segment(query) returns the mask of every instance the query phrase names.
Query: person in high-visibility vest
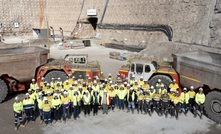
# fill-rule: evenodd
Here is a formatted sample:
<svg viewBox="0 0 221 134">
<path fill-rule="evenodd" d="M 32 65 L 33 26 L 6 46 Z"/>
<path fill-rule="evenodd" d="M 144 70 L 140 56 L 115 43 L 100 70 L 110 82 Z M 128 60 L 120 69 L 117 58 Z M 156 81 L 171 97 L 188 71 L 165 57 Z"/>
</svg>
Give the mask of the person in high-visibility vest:
<svg viewBox="0 0 221 134">
<path fill-rule="evenodd" d="M 143 76 L 142 75 L 138 81 L 138 85 L 140 85 L 142 87 L 144 84 Z"/>
<path fill-rule="evenodd" d="M 174 78 L 172 82 L 169 86 L 170 92 L 175 92 L 179 89 L 179 85 L 177 84 L 175 79 Z"/>
<path fill-rule="evenodd" d="M 162 101 L 161 105 L 162 104 L 161 116 L 163 113 L 162 112 L 164 112 L 164 113 L 167 118 L 168 113 L 168 109 L 170 98 L 170 96 L 168 94 L 166 89 L 165 89 L 163 94 L 161 96 L 161 103 Z"/>
<path fill-rule="evenodd" d="M 186 115 L 189 109 L 189 95 L 187 91 L 187 88 L 183 88 L 183 92 L 180 94 L 181 100 L 181 104 L 182 110 L 184 113 Z"/>
<path fill-rule="evenodd" d="M 40 93 L 39 91 L 37 100 L 38 104 L 38 108 L 40 116 L 40 121 L 41 119 L 40 124 L 44 123 L 43 122 L 43 113 L 42 109 L 43 99 L 42 95 L 43 95 L 41 91 Z"/>
<path fill-rule="evenodd" d="M 131 108 L 132 114 L 134 114 L 135 104 L 134 105 L 135 97 L 135 92 L 132 86 L 130 89 L 130 90 L 127 95 L 128 107 L 127 113 L 128 111 L 129 113 Z"/>
<path fill-rule="evenodd" d="M 63 97 L 61 99 L 63 110 L 63 121 L 64 125 L 66 122 L 66 118 L 70 119 L 70 114 L 69 110 L 70 106 L 70 99 L 67 92 L 65 91 L 64 90 Z"/>
<path fill-rule="evenodd" d="M 112 111 L 114 111 L 115 105 L 115 103 L 116 99 L 115 101 L 116 97 L 116 91 L 114 89 L 114 85 L 111 85 L 109 92 L 110 100 L 110 106 Z"/>
<path fill-rule="evenodd" d="M 195 87 L 191 86 L 189 92 L 188 90 L 189 98 L 189 107 L 192 112 L 193 112 L 194 106 L 194 102 L 196 101 L 194 101 L 196 93 L 195 94 L 194 88 Z"/>
<path fill-rule="evenodd" d="M 47 97 L 44 97 L 42 107 L 44 118 L 45 125 L 48 125 L 48 122 L 51 126 L 51 105 L 48 100 Z"/>
<path fill-rule="evenodd" d="M 197 109 L 200 113 L 200 117 L 202 120 L 203 110 L 204 106 L 203 105 L 205 101 L 205 94 L 203 92 L 203 88 L 199 88 L 199 92 L 196 94 L 195 99 L 195 105 L 196 109 L 194 113 L 194 117 L 198 116 L 197 115 Z"/>
<path fill-rule="evenodd" d="M 59 98 L 57 93 L 56 93 L 53 95 L 54 97 L 51 102 L 51 105 L 53 109 L 54 117 L 54 123 L 58 122 L 56 121 L 61 122 L 60 116 L 59 116 L 61 105 L 61 99 Z"/>
<path fill-rule="evenodd" d="M 34 107 L 34 103 L 33 98 L 32 100 L 29 96 L 29 93 L 26 93 L 25 95 L 25 99 L 23 101 L 23 105 L 25 112 L 25 121 L 26 119 L 25 125 L 27 125 L 27 124 L 30 118 L 31 121 L 32 119 L 33 124 L 34 122 L 34 118 L 33 113 Z"/>
<path fill-rule="evenodd" d="M 36 89 L 38 86 L 35 80 L 36 79 L 32 79 L 32 83 L 30 85 L 30 89 L 34 90 L 35 92 L 36 90 Z"/>
<path fill-rule="evenodd" d="M 126 94 L 124 87 L 124 85 L 121 85 L 120 90 L 118 90 L 118 94 L 117 94 L 119 98 L 119 111 L 122 109 L 124 112 L 124 101 Z"/>
<path fill-rule="evenodd" d="M 153 109 L 155 109 L 155 111 L 156 111 L 159 116 L 161 112 L 161 110 L 160 112 L 161 108 L 160 106 L 161 104 L 160 105 L 161 99 L 161 95 L 162 95 L 159 90 L 157 91 L 155 91 L 157 92 L 153 94 Z"/>
<path fill-rule="evenodd" d="M 143 92 L 142 89 L 139 93 L 137 101 L 138 105 L 137 110 L 138 115 L 139 113 L 140 110 L 142 115 L 143 114 L 143 110 L 144 98 Z"/>
<path fill-rule="evenodd" d="M 84 114 L 86 118 L 86 115 L 90 116 L 90 109 L 91 97 L 88 90 L 86 90 L 85 92 L 85 96 L 84 94 L 83 96 L 82 100 L 83 98 L 84 107 L 85 109 L 84 110 Z"/>
<path fill-rule="evenodd" d="M 175 93 L 175 97 L 174 95 L 171 99 L 172 102 L 171 107 L 171 116 L 174 116 L 174 114 L 177 120 L 178 118 L 178 117 L 181 105 L 181 98 L 179 97 L 179 93 L 177 90 Z"/>
<path fill-rule="evenodd" d="M 109 104 L 110 100 L 109 96 L 106 89 L 105 91 L 104 89 L 103 95 L 101 95 L 100 104 L 101 105 L 103 110 L 103 114 L 108 114 L 108 107 L 110 103 Z"/>
<path fill-rule="evenodd" d="M 147 80 L 145 78 L 144 80 L 144 84 L 142 85 L 142 89 L 146 90 L 150 88 L 150 87 Z"/>
<path fill-rule="evenodd" d="M 15 130 L 17 130 L 19 126 L 20 127 L 26 127 L 23 125 L 22 114 L 23 108 L 23 104 L 18 97 L 15 97 L 15 101 L 13 105 L 14 116 L 15 120 L 14 125 L 15 123 Z"/>
<path fill-rule="evenodd" d="M 93 116 L 97 115 L 98 113 L 98 109 L 100 96 L 98 92 L 99 91 L 94 91 L 92 95 L 94 96 L 92 96 L 93 98 L 93 107 L 94 105 L 93 110 Z"/>
<path fill-rule="evenodd" d="M 152 112 L 151 111 L 152 97 L 150 94 L 150 90 L 145 90 L 144 95 L 144 111 L 146 115 L 147 113 L 148 112 L 151 117 Z"/>
<path fill-rule="evenodd" d="M 79 118 L 79 113 L 80 99 L 81 99 L 80 95 L 79 95 L 77 90 L 75 88 L 73 96 L 71 98 L 71 102 L 74 104 L 72 105 L 73 111 L 72 109 L 73 113 L 73 117 L 76 121 L 78 116 Z"/>
</svg>

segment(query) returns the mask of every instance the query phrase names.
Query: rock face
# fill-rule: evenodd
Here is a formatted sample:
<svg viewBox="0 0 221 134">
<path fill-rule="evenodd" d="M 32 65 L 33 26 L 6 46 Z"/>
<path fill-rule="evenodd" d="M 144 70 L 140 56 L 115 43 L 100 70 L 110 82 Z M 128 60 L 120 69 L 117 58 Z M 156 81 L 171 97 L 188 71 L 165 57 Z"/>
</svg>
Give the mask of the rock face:
<svg viewBox="0 0 221 134">
<path fill-rule="evenodd" d="M 59 34 L 59 27 L 63 28 L 65 36 L 72 36 L 80 38 L 88 38 L 96 36 L 107 42 L 122 42 L 126 44 L 152 44 L 158 42 L 169 42 L 168 37 L 161 28 L 149 29 L 145 27 L 164 26 L 171 28 L 170 33 L 172 36 L 172 42 L 201 45 L 221 48 L 221 43 L 220 39 L 221 35 L 221 4 L 220 0 L 135 0 L 66 0 L 63 1 L 59 0 L 42 0 L 43 7 L 42 5 L 43 18 L 42 27 L 47 27 L 47 21 L 55 30 L 55 34 Z M 32 27 L 39 27 L 41 22 L 39 21 L 40 13 L 39 0 L 29 0 L 29 2 L 22 0 L 1 0 L 0 6 L 4 8 L 0 8 L 0 19 L 5 27 L 5 32 L 14 32 L 18 31 L 23 32 L 26 30 L 30 31 Z M 97 15 L 93 17 L 87 15 L 87 9 L 96 9 Z M 105 29 L 101 27 L 92 27 L 91 23 L 96 23 L 100 26 L 107 24 L 111 25 L 113 27 Z M 21 26 L 15 29 L 11 23 L 18 20 Z M 131 26 L 135 27 L 142 27 L 142 30 L 130 30 Z M 115 28 L 118 24 L 122 27 Z M 87 19 L 91 18 L 92 22 Z"/>
</svg>

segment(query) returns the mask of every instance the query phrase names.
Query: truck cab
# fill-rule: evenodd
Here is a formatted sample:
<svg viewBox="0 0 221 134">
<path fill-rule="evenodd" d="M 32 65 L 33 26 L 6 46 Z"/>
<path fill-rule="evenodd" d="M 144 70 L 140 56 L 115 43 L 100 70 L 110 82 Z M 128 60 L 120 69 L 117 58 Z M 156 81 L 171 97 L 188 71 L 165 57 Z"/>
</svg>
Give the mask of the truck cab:
<svg viewBox="0 0 221 134">
<path fill-rule="evenodd" d="M 145 63 L 139 60 L 135 61 L 133 61 L 130 65 L 128 75 L 129 73 L 128 77 L 129 81 L 132 77 L 133 75 L 137 80 L 140 79 L 141 75 L 143 78 L 144 79 L 148 80 L 153 74 L 156 70 L 155 66 L 150 62 L 147 62 Z"/>
</svg>

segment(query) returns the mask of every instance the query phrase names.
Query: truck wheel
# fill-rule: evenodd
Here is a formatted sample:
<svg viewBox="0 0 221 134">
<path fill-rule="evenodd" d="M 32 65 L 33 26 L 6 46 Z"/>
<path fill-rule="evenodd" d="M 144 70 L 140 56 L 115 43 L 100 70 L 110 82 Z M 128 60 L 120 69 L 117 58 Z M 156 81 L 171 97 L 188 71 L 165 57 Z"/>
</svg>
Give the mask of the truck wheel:
<svg viewBox="0 0 221 134">
<path fill-rule="evenodd" d="M 65 81 L 67 78 L 67 76 L 64 72 L 60 71 L 53 71 L 49 72 L 47 75 L 46 73 L 45 80 L 50 83 L 52 78 L 58 79 L 56 78 L 60 77 L 62 81 Z"/>
<path fill-rule="evenodd" d="M 8 89 L 6 84 L 1 78 L 0 80 L 0 102 L 1 104 L 2 100 L 3 102 L 6 97 L 8 93 Z"/>
<path fill-rule="evenodd" d="M 207 114 L 209 118 L 218 123 L 221 123 L 221 92 L 217 91 L 211 91 L 213 92 L 209 92 L 206 96 L 205 105 L 204 103 L 206 114 Z"/>
<path fill-rule="evenodd" d="M 150 86 L 154 86 L 155 87 L 157 83 L 158 79 L 161 79 L 162 83 L 166 86 L 166 89 L 169 89 L 169 86 L 172 81 L 168 76 L 162 75 L 155 75 L 155 76 L 151 78 L 149 82 L 150 84 Z"/>
</svg>

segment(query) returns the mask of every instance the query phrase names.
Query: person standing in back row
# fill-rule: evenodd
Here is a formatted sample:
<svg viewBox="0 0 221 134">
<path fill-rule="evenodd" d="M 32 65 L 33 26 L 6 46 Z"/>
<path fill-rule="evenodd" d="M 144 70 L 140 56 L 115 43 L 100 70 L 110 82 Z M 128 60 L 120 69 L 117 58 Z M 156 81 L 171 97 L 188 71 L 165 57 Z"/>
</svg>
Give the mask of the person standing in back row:
<svg viewBox="0 0 221 134">
<path fill-rule="evenodd" d="M 59 30 L 60 28 L 61 38 L 62 43 L 64 41 L 64 37 L 63 30 L 60 26 Z"/>
</svg>

